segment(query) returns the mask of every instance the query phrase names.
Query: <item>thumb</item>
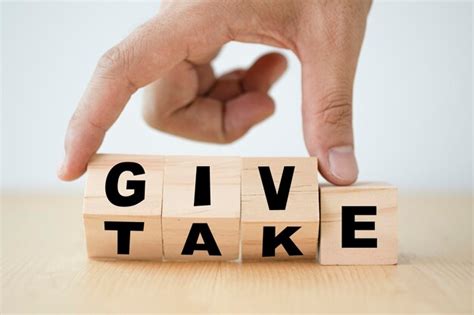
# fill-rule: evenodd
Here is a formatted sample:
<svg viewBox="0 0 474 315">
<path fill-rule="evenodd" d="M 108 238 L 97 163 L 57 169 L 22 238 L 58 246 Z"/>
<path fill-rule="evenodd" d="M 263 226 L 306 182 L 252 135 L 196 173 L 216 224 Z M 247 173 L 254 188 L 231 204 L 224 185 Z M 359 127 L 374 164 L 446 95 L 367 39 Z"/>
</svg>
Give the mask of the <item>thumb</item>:
<svg viewBox="0 0 474 315">
<path fill-rule="evenodd" d="M 300 49 L 298 55 L 302 64 L 303 106 L 303 124 L 305 143 L 310 154 L 318 157 L 319 171 L 329 182 L 338 185 L 350 185 L 356 181 L 358 174 L 358 168 L 354 150 L 354 144 L 352 122 L 352 94 L 355 71 L 364 35 L 367 15 L 370 8 L 371 2 L 328 2 L 327 6 L 317 7 L 315 18 L 309 19 L 310 24 L 308 32 L 303 33 Z"/>
<path fill-rule="evenodd" d="M 305 143 L 309 153 L 318 157 L 319 170 L 326 179 L 335 185 L 349 185 L 356 181 L 358 174 L 358 168 L 354 151 L 354 146 L 352 122 L 352 94 L 353 82 L 357 58 L 347 58 L 343 55 L 329 53 L 324 55 L 320 54 L 302 58 L 303 90 L 303 119 Z"/>
</svg>

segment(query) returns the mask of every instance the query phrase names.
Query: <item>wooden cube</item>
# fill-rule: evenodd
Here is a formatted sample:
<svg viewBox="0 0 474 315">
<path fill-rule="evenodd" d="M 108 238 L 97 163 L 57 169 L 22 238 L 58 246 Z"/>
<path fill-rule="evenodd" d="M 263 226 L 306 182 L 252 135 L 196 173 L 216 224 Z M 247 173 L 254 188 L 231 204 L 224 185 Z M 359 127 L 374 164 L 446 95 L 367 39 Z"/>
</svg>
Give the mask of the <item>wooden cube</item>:
<svg viewBox="0 0 474 315">
<path fill-rule="evenodd" d="M 97 154 L 91 160 L 88 166 L 84 202 L 83 214 L 88 255 L 97 258 L 144 259 L 162 259 L 162 252 L 161 218 L 162 200 L 162 189 L 164 165 L 164 158 L 159 156 L 109 155 Z"/>
<path fill-rule="evenodd" d="M 319 260 L 322 265 L 388 265 L 397 263 L 398 250 L 397 231 L 397 189 L 391 185 L 379 183 L 358 183 L 351 186 L 341 187 L 326 185 L 321 185 L 320 191 L 321 197 L 321 227 Z"/>
<path fill-rule="evenodd" d="M 261 259 L 282 259 L 307 258 L 316 259 L 319 226 L 318 171 L 316 158 L 243 158 L 242 167 L 242 195 L 241 199 L 242 215 L 241 224 L 242 236 L 242 259 L 256 260 Z"/>
<path fill-rule="evenodd" d="M 240 197 L 240 177 L 241 159 L 236 157 L 176 157 L 166 157 L 164 181 L 163 211 L 162 218 L 164 257 L 168 260 L 233 260 L 238 258 L 239 254 Z"/>
</svg>

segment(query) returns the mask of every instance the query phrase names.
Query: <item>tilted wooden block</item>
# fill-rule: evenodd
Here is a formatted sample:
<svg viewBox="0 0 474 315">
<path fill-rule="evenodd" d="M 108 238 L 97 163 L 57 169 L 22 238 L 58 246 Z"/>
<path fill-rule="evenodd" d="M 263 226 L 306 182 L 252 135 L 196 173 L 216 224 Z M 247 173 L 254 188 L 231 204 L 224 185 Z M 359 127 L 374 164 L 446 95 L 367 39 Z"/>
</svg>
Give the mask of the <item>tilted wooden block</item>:
<svg viewBox="0 0 474 315">
<path fill-rule="evenodd" d="M 238 258 L 239 254 L 240 197 L 240 177 L 241 159 L 237 157 L 189 157 L 166 157 L 165 166 L 162 224 L 163 232 L 164 258 L 170 260 L 233 260 Z"/>
<path fill-rule="evenodd" d="M 316 258 L 319 224 L 319 206 L 318 195 L 317 158 L 243 158 L 242 165 L 242 195 L 241 199 L 242 215 L 241 221 L 242 259 L 277 259 Z"/>
<path fill-rule="evenodd" d="M 162 188 L 164 164 L 164 158 L 159 156 L 107 155 L 97 154 L 91 160 L 88 166 L 83 213 L 88 255 L 95 258 L 162 259 L 161 213 L 162 205 Z"/>
<path fill-rule="evenodd" d="M 397 189 L 391 185 L 376 183 L 358 183 L 351 186 L 341 187 L 322 185 L 320 189 L 321 199 L 321 224 L 319 260 L 322 265 L 357 265 L 396 264 L 398 252 L 397 229 Z"/>
</svg>

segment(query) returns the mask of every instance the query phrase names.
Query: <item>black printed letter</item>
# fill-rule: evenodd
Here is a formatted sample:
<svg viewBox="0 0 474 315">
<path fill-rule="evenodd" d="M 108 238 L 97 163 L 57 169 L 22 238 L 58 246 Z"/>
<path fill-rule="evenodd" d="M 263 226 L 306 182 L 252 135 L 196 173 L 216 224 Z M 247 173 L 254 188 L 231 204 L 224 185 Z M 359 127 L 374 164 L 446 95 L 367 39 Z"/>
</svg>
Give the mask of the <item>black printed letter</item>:
<svg viewBox="0 0 474 315">
<path fill-rule="evenodd" d="M 207 223 L 193 223 L 190 230 L 181 254 L 182 255 L 193 255 L 195 250 L 202 250 L 207 251 L 210 256 L 221 256 L 221 253 Z M 204 242 L 201 244 L 197 244 L 198 239 L 200 234 Z"/>
<path fill-rule="evenodd" d="M 290 238 L 295 232 L 301 228 L 300 226 L 289 226 L 287 227 L 277 235 L 275 237 L 276 229 L 274 226 L 264 226 L 263 228 L 262 257 L 275 257 L 275 249 L 281 244 L 287 252 L 289 256 L 299 256 L 303 254 Z"/>
<path fill-rule="evenodd" d="M 261 179 L 266 197 L 268 206 L 270 210 L 285 210 L 287 202 L 291 184 L 295 166 L 286 166 L 284 167 L 279 187 L 277 193 L 273 179 L 271 174 L 270 167 L 266 166 L 258 167 Z"/>
<path fill-rule="evenodd" d="M 131 231 L 144 231 L 144 222 L 135 222 L 113 221 L 104 221 L 104 230 L 117 230 L 117 254 L 122 254 L 129 255 L 130 249 L 130 241 Z"/>
<path fill-rule="evenodd" d="M 118 190 L 118 183 L 120 175 L 124 172 L 128 171 L 135 175 L 140 175 L 145 174 L 145 171 L 140 164 L 133 162 L 122 162 L 112 167 L 107 176 L 105 186 L 106 195 L 109 201 L 116 206 L 125 207 L 133 206 L 144 200 L 145 196 L 145 180 L 128 180 L 126 186 L 127 189 L 131 189 L 135 192 L 128 196 L 121 195 Z"/>
<path fill-rule="evenodd" d="M 210 166 L 197 166 L 196 170 L 195 185 L 194 206 L 207 206 L 211 204 L 210 180 Z"/>
<path fill-rule="evenodd" d="M 355 215 L 376 215 L 376 206 L 342 206 L 342 248 L 377 248 L 377 238 L 355 238 L 355 230 L 375 230 L 375 222 L 355 222 Z"/>
</svg>

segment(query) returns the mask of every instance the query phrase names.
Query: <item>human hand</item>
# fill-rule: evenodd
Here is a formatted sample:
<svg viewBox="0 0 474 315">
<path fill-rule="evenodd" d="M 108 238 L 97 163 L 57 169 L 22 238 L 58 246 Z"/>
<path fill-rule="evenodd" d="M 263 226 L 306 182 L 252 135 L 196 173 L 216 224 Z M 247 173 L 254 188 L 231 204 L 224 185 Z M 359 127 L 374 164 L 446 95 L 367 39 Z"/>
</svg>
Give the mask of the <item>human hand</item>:
<svg viewBox="0 0 474 315">
<path fill-rule="evenodd" d="M 101 58 L 90 82 L 69 124 L 65 142 L 65 157 L 57 176 L 64 180 L 74 180 L 83 174 L 90 158 L 100 147 L 106 132 L 117 119 L 132 94 L 140 88 L 149 85 L 143 116 L 148 124 L 157 129 L 177 135 L 201 141 L 228 143 L 241 137 L 254 125 L 271 115 L 274 110 L 274 104 L 267 91 L 286 69 L 286 60 L 282 55 L 274 53 L 263 56 L 247 70 L 238 69 L 216 79 L 210 63 L 224 44 L 233 40 L 243 42 L 260 43 L 292 50 L 302 63 L 303 96 L 302 105 L 304 140 L 309 153 L 318 157 L 320 173 L 330 182 L 340 185 L 352 184 L 357 178 L 358 170 L 353 148 L 352 113 L 352 91 L 355 72 L 371 1 L 240 1 L 175 1 L 165 2 L 156 16 L 136 30 Z"/>
</svg>

